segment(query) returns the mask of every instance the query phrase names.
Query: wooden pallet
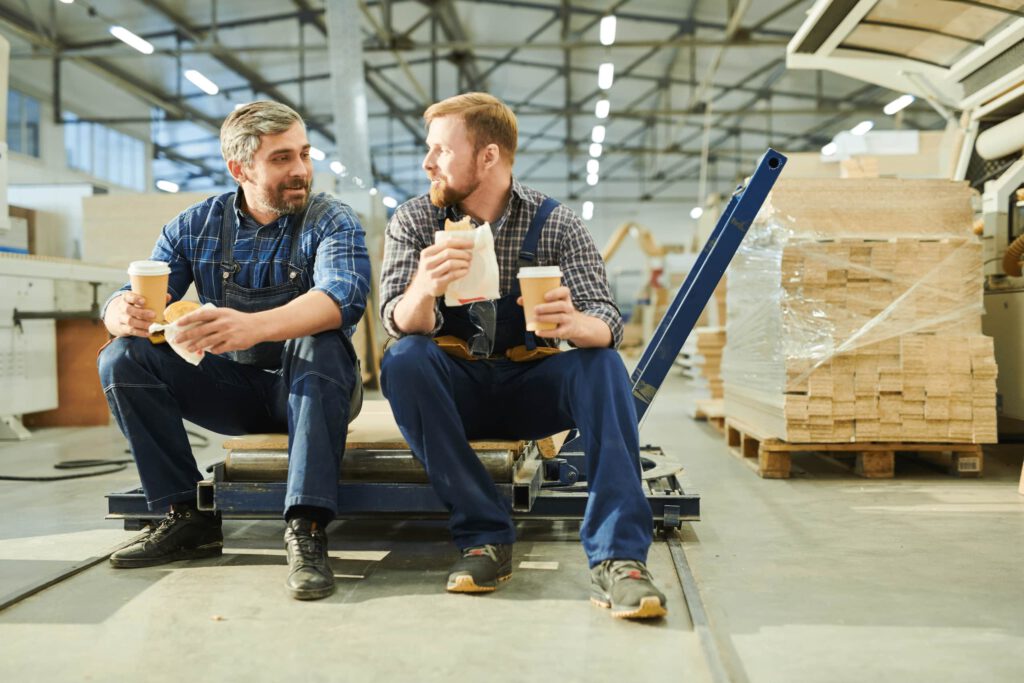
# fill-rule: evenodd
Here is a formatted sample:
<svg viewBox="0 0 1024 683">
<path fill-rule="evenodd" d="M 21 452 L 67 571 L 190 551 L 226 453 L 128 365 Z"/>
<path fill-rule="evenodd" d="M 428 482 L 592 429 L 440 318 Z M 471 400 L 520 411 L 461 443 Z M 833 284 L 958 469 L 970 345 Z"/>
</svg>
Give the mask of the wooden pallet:
<svg viewBox="0 0 1024 683">
<path fill-rule="evenodd" d="M 947 452 L 951 457 L 950 473 L 962 477 L 975 477 L 981 475 L 983 468 L 983 453 L 981 444 L 957 443 L 940 444 L 929 443 L 789 443 L 775 438 L 759 435 L 755 430 L 731 418 L 725 418 L 726 441 L 730 451 L 749 465 L 763 478 L 790 478 L 791 456 L 795 453 L 812 453 L 836 456 L 855 456 L 854 471 L 865 478 L 892 478 L 894 474 L 896 453 L 915 453 L 944 456 Z"/>
<path fill-rule="evenodd" d="M 724 399 L 697 399 L 695 403 L 694 419 L 699 420 L 705 420 L 719 432 L 724 434 L 725 428 L 724 405 Z"/>
</svg>

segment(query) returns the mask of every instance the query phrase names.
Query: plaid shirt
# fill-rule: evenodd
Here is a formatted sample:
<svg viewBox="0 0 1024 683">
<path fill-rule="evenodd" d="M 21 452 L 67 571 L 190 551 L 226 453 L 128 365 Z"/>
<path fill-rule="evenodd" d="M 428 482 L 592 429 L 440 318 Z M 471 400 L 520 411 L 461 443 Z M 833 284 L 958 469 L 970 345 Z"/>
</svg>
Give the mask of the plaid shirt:
<svg viewBox="0 0 1024 683">
<path fill-rule="evenodd" d="M 242 191 L 237 191 L 212 197 L 188 208 L 164 227 L 153 250 L 151 259 L 168 262 L 171 269 L 168 286 L 172 301 L 180 300 L 194 280 L 200 301 L 222 306 L 223 302 L 221 267 L 221 228 L 224 209 L 230 203 L 235 214 L 237 231 L 233 257 L 241 268 L 234 276 L 235 283 L 248 288 L 262 288 L 287 282 L 291 250 L 290 229 L 297 215 L 284 215 L 264 227 L 241 209 Z M 364 311 L 370 286 L 371 271 L 362 228 L 353 210 L 347 205 L 324 193 L 312 195 L 305 227 L 300 238 L 301 253 L 295 264 L 302 269 L 303 285 L 311 290 L 324 292 L 340 307 L 345 335 L 351 336 Z M 107 304 L 122 291 L 131 287 L 126 285 L 108 299 Z"/>
<path fill-rule="evenodd" d="M 575 307 L 581 312 L 604 321 L 612 332 L 614 348 L 618 346 L 622 338 L 622 322 L 620 313 L 612 298 L 603 262 L 590 234 L 579 217 L 563 204 L 553 211 L 541 233 L 536 265 L 558 265 L 563 273 L 563 282 L 570 290 Z M 381 281 L 381 317 L 387 333 L 396 339 L 406 336 L 395 327 L 394 310 L 417 271 L 420 252 L 434 243 L 438 209 L 431 204 L 428 195 L 422 195 L 407 202 L 396 209 L 387 227 Z M 500 291 L 503 296 L 511 293 L 516 283 L 519 251 L 534 216 L 544 198 L 543 194 L 522 185 L 513 176 L 511 198 L 502 216 L 493 226 L 500 277 Z M 435 335 L 440 329 L 443 322 L 439 297 L 435 303 Z M 455 208 L 456 218 L 463 215 Z"/>
</svg>

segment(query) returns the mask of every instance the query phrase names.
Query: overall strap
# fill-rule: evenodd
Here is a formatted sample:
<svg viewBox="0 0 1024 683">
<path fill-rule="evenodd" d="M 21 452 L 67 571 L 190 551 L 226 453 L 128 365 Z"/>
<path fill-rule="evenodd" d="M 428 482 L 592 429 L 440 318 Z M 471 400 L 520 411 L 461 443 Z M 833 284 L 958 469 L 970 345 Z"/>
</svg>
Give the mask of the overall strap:
<svg viewBox="0 0 1024 683">
<path fill-rule="evenodd" d="M 518 263 L 519 267 L 530 267 L 536 264 L 539 240 L 543 228 L 553 210 L 560 205 L 558 201 L 550 197 L 545 197 L 533 218 L 520 249 Z M 534 333 L 527 331 L 525 335 L 525 345 L 528 351 L 536 350 L 537 345 Z M 520 295 L 519 278 L 515 278 L 513 287 L 515 296 Z"/>
<path fill-rule="evenodd" d="M 552 211 L 559 206 L 559 202 L 551 197 L 545 197 L 532 220 L 519 252 L 519 267 L 529 267 L 535 265 L 540 235 L 545 224 Z"/>
<path fill-rule="evenodd" d="M 299 259 L 301 252 L 301 236 L 313 202 L 315 198 L 311 197 L 300 214 L 291 214 L 288 220 L 292 223 L 290 227 L 290 235 L 289 278 L 294 279 L 301 270 L 299 263 Z"/>
<path fill-rule="evenodd" d="M 223 208 L 220 236 L 222 252 L 221 263 L 222 280 L 227 281 L 239 268 L 233 259 L 233 252 L 235 237 L 234 203 L 232 198 L 228 198 L 225 202 Z M 235 193 L 234 197 L 239 196 Z"/>
</svg>

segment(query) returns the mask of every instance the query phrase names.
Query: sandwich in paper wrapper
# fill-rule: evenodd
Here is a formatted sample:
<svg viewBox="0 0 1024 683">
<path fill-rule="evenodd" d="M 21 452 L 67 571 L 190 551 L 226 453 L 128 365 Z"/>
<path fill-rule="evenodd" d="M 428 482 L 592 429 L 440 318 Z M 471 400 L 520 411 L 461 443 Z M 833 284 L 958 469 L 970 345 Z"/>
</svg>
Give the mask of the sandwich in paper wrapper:
<svg viewBox="0 0 1024 683">
<path fill-rule="evenodd" d="M 453 236 L 462 236 L 471 237 L 474 241 L 469 271 L 465 276 L 449 284 L 445 294 L 445 305 L 450 306 L 460 306 L 479 301 L 499 299 L 500 295 L 499 288 L 499 273 L 492 231 L 488 221 L 476 228 L 472 228 L 471 219 L 467 216 L 457 222 L 446 220 L 445 230 L 435 232 L 435 244 L 444 244 Z"/>
<path fill-rule="evenodd" d="M 174 351 L 182 358 L 191 364 L 198 366 L 205 354 L 205 350 L 198 352 L 190 352 L 185 344 L 177 344 L 176 339 L 178 333 L 191 328 L 196 324 L 179 325 L 177 321 L 186 315 L 200 309 L 215 308 L 214 304 L 208 303 L 203 305 L 190 301 L 178 301 L 168 306 L 164 312 L 165 323 L 154 323 L 149 326 L 150 335 L 162 331 L 167 342 Z"/>
</svg>

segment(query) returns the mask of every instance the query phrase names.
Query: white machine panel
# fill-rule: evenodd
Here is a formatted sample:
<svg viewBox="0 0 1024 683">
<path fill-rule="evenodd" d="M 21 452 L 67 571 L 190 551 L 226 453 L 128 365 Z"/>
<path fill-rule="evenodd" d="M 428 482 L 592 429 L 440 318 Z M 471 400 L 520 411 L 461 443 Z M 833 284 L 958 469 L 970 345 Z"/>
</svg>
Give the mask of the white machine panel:
<svg viewBox="0 0 1024 683">
<path fill-rule="evenodd" d="M 14 308 L 31 311 L 52 310 L 54 306 L 54 283 L 51 279 L 0 276 L 0 384 L 0 415 L 19 415 L 24 413 L 56 408 L 58 404 L 57 383 L 55 322 L 51 320 L 28 320 L 23 322 L 21 331 L 13 323 Z"/>
</svg>

